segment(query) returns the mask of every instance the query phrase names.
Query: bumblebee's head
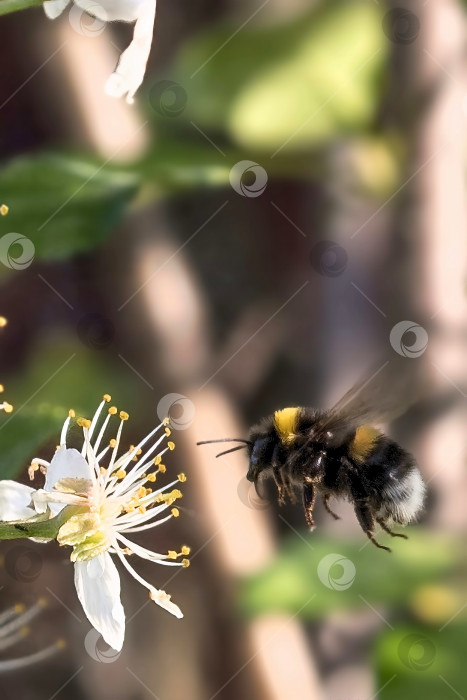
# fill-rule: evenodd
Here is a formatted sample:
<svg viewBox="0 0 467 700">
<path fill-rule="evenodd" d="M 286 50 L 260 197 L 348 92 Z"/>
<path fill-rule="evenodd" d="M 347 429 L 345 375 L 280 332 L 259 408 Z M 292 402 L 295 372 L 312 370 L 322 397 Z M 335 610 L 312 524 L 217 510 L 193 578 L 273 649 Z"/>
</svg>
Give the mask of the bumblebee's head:
<svg viewBox="0 0 467 700">
<path fill-rule="evenodd" d="M 249 468 L 246 478 L 251 482 L 256 483 L 259 477 L 264 470 L 272 468 L 274 450 L 278 442 L 277 435 L 273 423 L 271 419 L 265 419 L 264 421 L 250 430 L 249 439 L 249 444 L 247 445 L 249 460 Z"/>
<path fill-rule="evenodd" d="M 227 442 L 236 442 L 240 444 L 219 453 L 215 457 L 220 457 L 235 451 L 243 449 L 247 449 L 249 464 L 248 472 L 246 478 L 252 482 L 256 482 L 260 474 L 266 469 L 271 468 L 273 453 L 275 447 L 278 441 L 277 434 L 271 419 L 267 419 L 260 424 L 254 427 L 250 430 L 249 439 L 237 438 L 228 438 L 198 442 L 197 445 Z"/>
</svg>

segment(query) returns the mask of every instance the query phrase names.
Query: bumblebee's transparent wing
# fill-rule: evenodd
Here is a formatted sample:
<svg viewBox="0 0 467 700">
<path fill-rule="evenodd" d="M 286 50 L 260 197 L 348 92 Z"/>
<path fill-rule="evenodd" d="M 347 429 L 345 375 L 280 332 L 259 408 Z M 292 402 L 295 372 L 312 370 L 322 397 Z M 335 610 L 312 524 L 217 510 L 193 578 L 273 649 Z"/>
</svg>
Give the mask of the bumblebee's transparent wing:
<svg viewBox="0 0 467 700">
<path fill-rule="evenodd" d="M 317 439 L 335 445 L 339 444 L 360 425 L 387 422 L 394 420 L 401 415 L 414 403 L 421 398 L 421 363 L 405 357 L 404 361 L 388 360 L 375 366 L 348 391 L 344 395 L 318 422 L 316 435 Z"/>
</svg>

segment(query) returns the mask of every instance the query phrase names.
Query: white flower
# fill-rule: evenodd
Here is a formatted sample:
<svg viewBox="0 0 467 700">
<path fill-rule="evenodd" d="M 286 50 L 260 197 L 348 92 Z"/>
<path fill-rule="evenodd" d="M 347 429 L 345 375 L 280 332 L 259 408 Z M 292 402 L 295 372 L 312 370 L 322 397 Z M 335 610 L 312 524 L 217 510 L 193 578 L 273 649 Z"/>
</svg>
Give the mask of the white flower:
<svg viewBox="0 0 467 700">
<path fill-rule="evenodd" d="M 0 481 L 0 519 L 8 521 L 48 512 L 55 517 L 67 504 L 80 508 L 60 527 L 57 537 L 59 544 L 72 546 L 71 560 L 75 563 L 75 584 L 79 599 L 88 618 L 109 645 L 118 651 L 122 648 L 125 626 L 125 617 L 120 598 L 120 578 L 111 556 L 116 555 L 130 574 L 148 590 L 151 599 L 178 618 L 184 617 L 165 591 L 156 588 L 142 578 L 129 563 L 129 556 L 134 554 L 155 563 L 172 566 L 188 566 L 189 560 L 175 561 L 178 557 L 189 555 L 189 547 L 182 547 L 180 552 L 170 551 L 166 554 L 153 552 L 133 542 L 126 536 L 155 527 L 179 515 L 178 509 L 172 506 L 182 495 L 175 485 L 186 480 L 185 474 L 179 474 L 176 480 L 158 489 L 151 489 L 159 475 L 166 472 L 161 456 L 176 446 L 167 439 L 171 433 L 165 420 L 135 446 L 131 446 L 124 454 L 118 456 L 123 425 L 129 416 L 121 410 L 117 435 L 103 448 L 101 444 L 110 421 L 118 414 L 117 407 L 111 406 L 98 431 L 97 426 L 104 407 L 112 398 L 106 394 L 91 421 L 80 417 L 76 422 L 82 428 L 84 439 L 81 451 L 67 447 L 66 440 L 70 422 L 76 415 L 71 411 L 62 428 L 59 447 L 50 463 L 40 459 L 34 459 L 28 471 L 32 480 L 39 469 L 45 474 L 44 488 L 37 490 L 12 481 Z"/>
<path fill-rule="evenodd" d="M 103 21 L 115 21 L 136 22 L 134 30 L 133 40 L 121 56 L 116 70 L 110 77 L 106 86 L 106 94 L 118 98 L 126 95 L 127 103 L 133 103 L 133 97 L 143 80 L 152 42 L 157 0 L 74 0 L 76 5 L 92 16 Z M 54 19 L 60 15 L 69 4 L 71 0 L 44 0 L 44 10 L 48 17 Z"/>
</svg>

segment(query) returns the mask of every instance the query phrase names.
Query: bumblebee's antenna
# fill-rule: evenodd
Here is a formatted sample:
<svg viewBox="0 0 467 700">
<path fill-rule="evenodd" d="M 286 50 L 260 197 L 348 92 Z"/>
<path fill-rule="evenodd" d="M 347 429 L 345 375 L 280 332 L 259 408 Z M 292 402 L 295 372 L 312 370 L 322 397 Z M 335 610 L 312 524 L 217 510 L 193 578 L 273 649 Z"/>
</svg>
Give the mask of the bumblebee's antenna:
<svg viewBox="0 0 467 700">
<path fill-rule="evenodd" d="M 243 439 L 231 438 L 225 438 L 223 439 L 218 439 L 202 441 L 196 443 L 198 446 L 206 444 L 209 444 L 225 442 L 241 442 L 247 444 L 252 444 L 252 442 L 248 440 Z"/>
<path fill-rule="evenodd" d="M 227 450 L 222 452 L 216 455 L 216 458 L 239 450 L 244 449 L 248 446 L 246 445 L 240 445 Z"/>
<path fill-rule="evenodd" d="M 247 447 L 249 445 L 254 444 L 250 441 L 245 439 L 235 438 L 226 438 L 222 439 L 218 439 L 196 442 L 197 446 L 208 444 L 227 442 L 236 442 L 245 443 L 227 450 L 220 453 L 216 455 L 216 458 Z"/>
</svg>

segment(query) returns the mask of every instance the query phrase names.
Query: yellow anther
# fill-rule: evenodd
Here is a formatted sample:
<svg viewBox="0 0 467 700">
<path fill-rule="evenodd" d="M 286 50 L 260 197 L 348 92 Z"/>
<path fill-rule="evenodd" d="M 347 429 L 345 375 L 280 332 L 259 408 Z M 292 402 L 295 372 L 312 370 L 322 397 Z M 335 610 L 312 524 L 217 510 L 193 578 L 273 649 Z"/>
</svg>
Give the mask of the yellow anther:
<svg viewBox="0 0 467 700">
<path fill-rule="evenodd" d="M 124 411 L 120 411 L 120 415 L 119 413 L 120 418 L 122 421 L 126 421 L 129 419 L 129 415 L 128 413 Z"/>
<path fill-rule="evenodd" d="M 168 558 L 174 560 L 178 558 L 178 556 L 177 552 L 173 551 L 174 550 L 169 550 L 168 553 Z"/>
<path fill-rule="evenodd" d="M 79 417 L 77 421 L 78 426 L 85 428 L 90 428 L 91 424 L 91 421 L 82 417 Z"/>
<path fill-rule="evenodd" d="M 66 641 L 62 639 L 58 639 L 56 642 L 56 647 L 58 650 L 62 650 L 67 647 Z"/>
<path fill-rule="evenodd" d="M 10 404 L 6 402 L 4 402 L 3 405 L 3 409 L 5 412 L 6 413 L 11 413 L 13 410 L 13 406 Z"/>
<path fill-rule="evenodd" d="M 167 437 L 171 435 L 171 431 L 167 426 L 165 429 L 165 433 Z"/>
<path fill-rule="evenodd" d="M 177 499 L 178 498 L 182 498 L 183 496 L 182 492 L 180 490 L 176 489 L 172 491 L 171 494 L 172 497 Z"/>
<path fill-rule="evenodd" d="M 125 512 L 130 513 L 134 512 L 135 508 L 133 505 L 129 505 L 125 507 Z"/>
<path fill-rule="evenodd" d="M 154 483 L 156 480 L 156 475 L 153 473 L 151 473 L 147 475 L 147 481 Z"/>
<path fill-rule="evenodd" d="M 71 409 L 70 409 L 68 413 L 69 417 L 71 418 L 75 418 L 76 416 L 75 410 Z"/>
<path fill-rule="evenodd" d="M 2 216 L 6 216 L 7 215 L 9 211 L 9 207 L 5 204 L 2 204 L 0 207 L 0 213 Z"/>
<path fill-rule="evenodd" d="M 190 565 L 190 561 L 186 558 L 182 560 L 181 563 L 184 568 L 188 568 Z"/>
<path fill-rule="evenodd" d="M 181 547 L 181 554 L 184 556 L 188 556 L 191 552 L 191 548 L 185 545 Z"/>
<path fill-rule="evenodd" d="M 111 396 L 108 394 L 104 394 L 103 396 L 103 400 L 107 402 L 107 403 L 111 401 Z"/>
<path fill-rule="evenodd" d="M 107 469 L 104 467 L 100 467 L 100 473 L 101 475 L 105 475 L 107 473 Z"/>
<path fill-rule="evenodd" d="M 172 516 L 176 518 L 179 517 L 180 513 L 179 509 L 177 508 L 172 508 L 171 512 Z"/>
<path fill-rule="evenodd" d="M 152 493 L 152 489 L 150 488 L 146 488 L 145 491 L 146 491 L 146 495 L 150 495 Z"/>
<path fill-rule="evenodd" d="M 146 495 L 146 491 L 145 487 L 141 486 L 138 491 L 138 498 L 142 498 Z"/>
<path fill-rule="evenodd" d="M 112 449 L 116 447 L 117 444 L 116 439 L 112 439 L 109 441 L 109 445 Z"/>
<path fill-rule="evenodd" d="M 108 413 L 111 415 L 116 415 L 118 411 L 117 407 L 113 406 L 108 409 Z"/>
<path fill-rule="evenodd" d="M 175 443 L 170 441 L 167 444 L 167 445 L 169 449 L 170 450 L 174 450 L 175 448 Z"/>
<path fill-rule="evenodd" d="M 3 393 L 4 391 L 4 386 L 0 384 L 0 393 Z"/>
<path fill-rule="evenodd" d="M 2 316 L 0 316 L 0 327 L 2 327 L 6 326 L 8 322 L 6 318 Z"/>
<path fill-rule="evenodd" d="M 25 626 L 21 628 L 20 633 L 20 634 L 23 638 L 28 636 L 30 632 L 30 628 L 26 626 Z"/>
<path fill-rule="evenodd" d="M 116 472 L 115 476 L 118 478 L 116 479 L 124 479 L 126 476 L 126 471 L 122 469 L 120 469 Z"/>
<path fill-rule="evenodd" d="M 166 472 L 166 466 L 162 464 L 160 464 L 158 468 L 158 471 L 163 474 L 167 473 Z"/>
<path fill-rule="evenodd" d="M 20 614 L 24 612 L 25 610 L 26 609 L 24 604 L 23 603 L 19 603 L 14 605 L 14 611 L 16 614 Z"/>
<path fill-rule="evenodd" d="M 156 465 L 156 466 L 160 464 L 162 460 L 162 458 L 159 454 L 153 461 L 154 465 Z"/>
<path fill-rule="evenodd" d="M 42 597 L 38 599 L 37 603 L 39 606 L 44 608 L 48 606 L 48 602 L 47 598 L 43 597 Z"/>
<path fill-rule="evenodd" d="M 183 483 L 184 482 L 186 482 L 187 478 L 185 474 L 184 473 L 180 473 L 178 476 L 178 480 Z"/>
<path fill-rule="evenodd" d="M 134 553 L 132 551 L 129 547 L 125 547 L 123 550 L 123 551 L 126 555 L 130 555 Z"/>
<path fill-rule="evenodd" d="M 170 423 L 170 417 L 165 417 L 162 422 L 162 423 L 164 426 L 168 426 Z"/>
<path fill-rule="evenodd" d="M 141 505 L 138 509 L 138 511 L 142 514 L 146 513 L 146 507 L 142 506 Z"/>
<path fill-rule="evenodd" d="M 137 456 L 140 456 L 142 453 L 142 449 L 139 449 L 136 453 Z"/>
</svg>

